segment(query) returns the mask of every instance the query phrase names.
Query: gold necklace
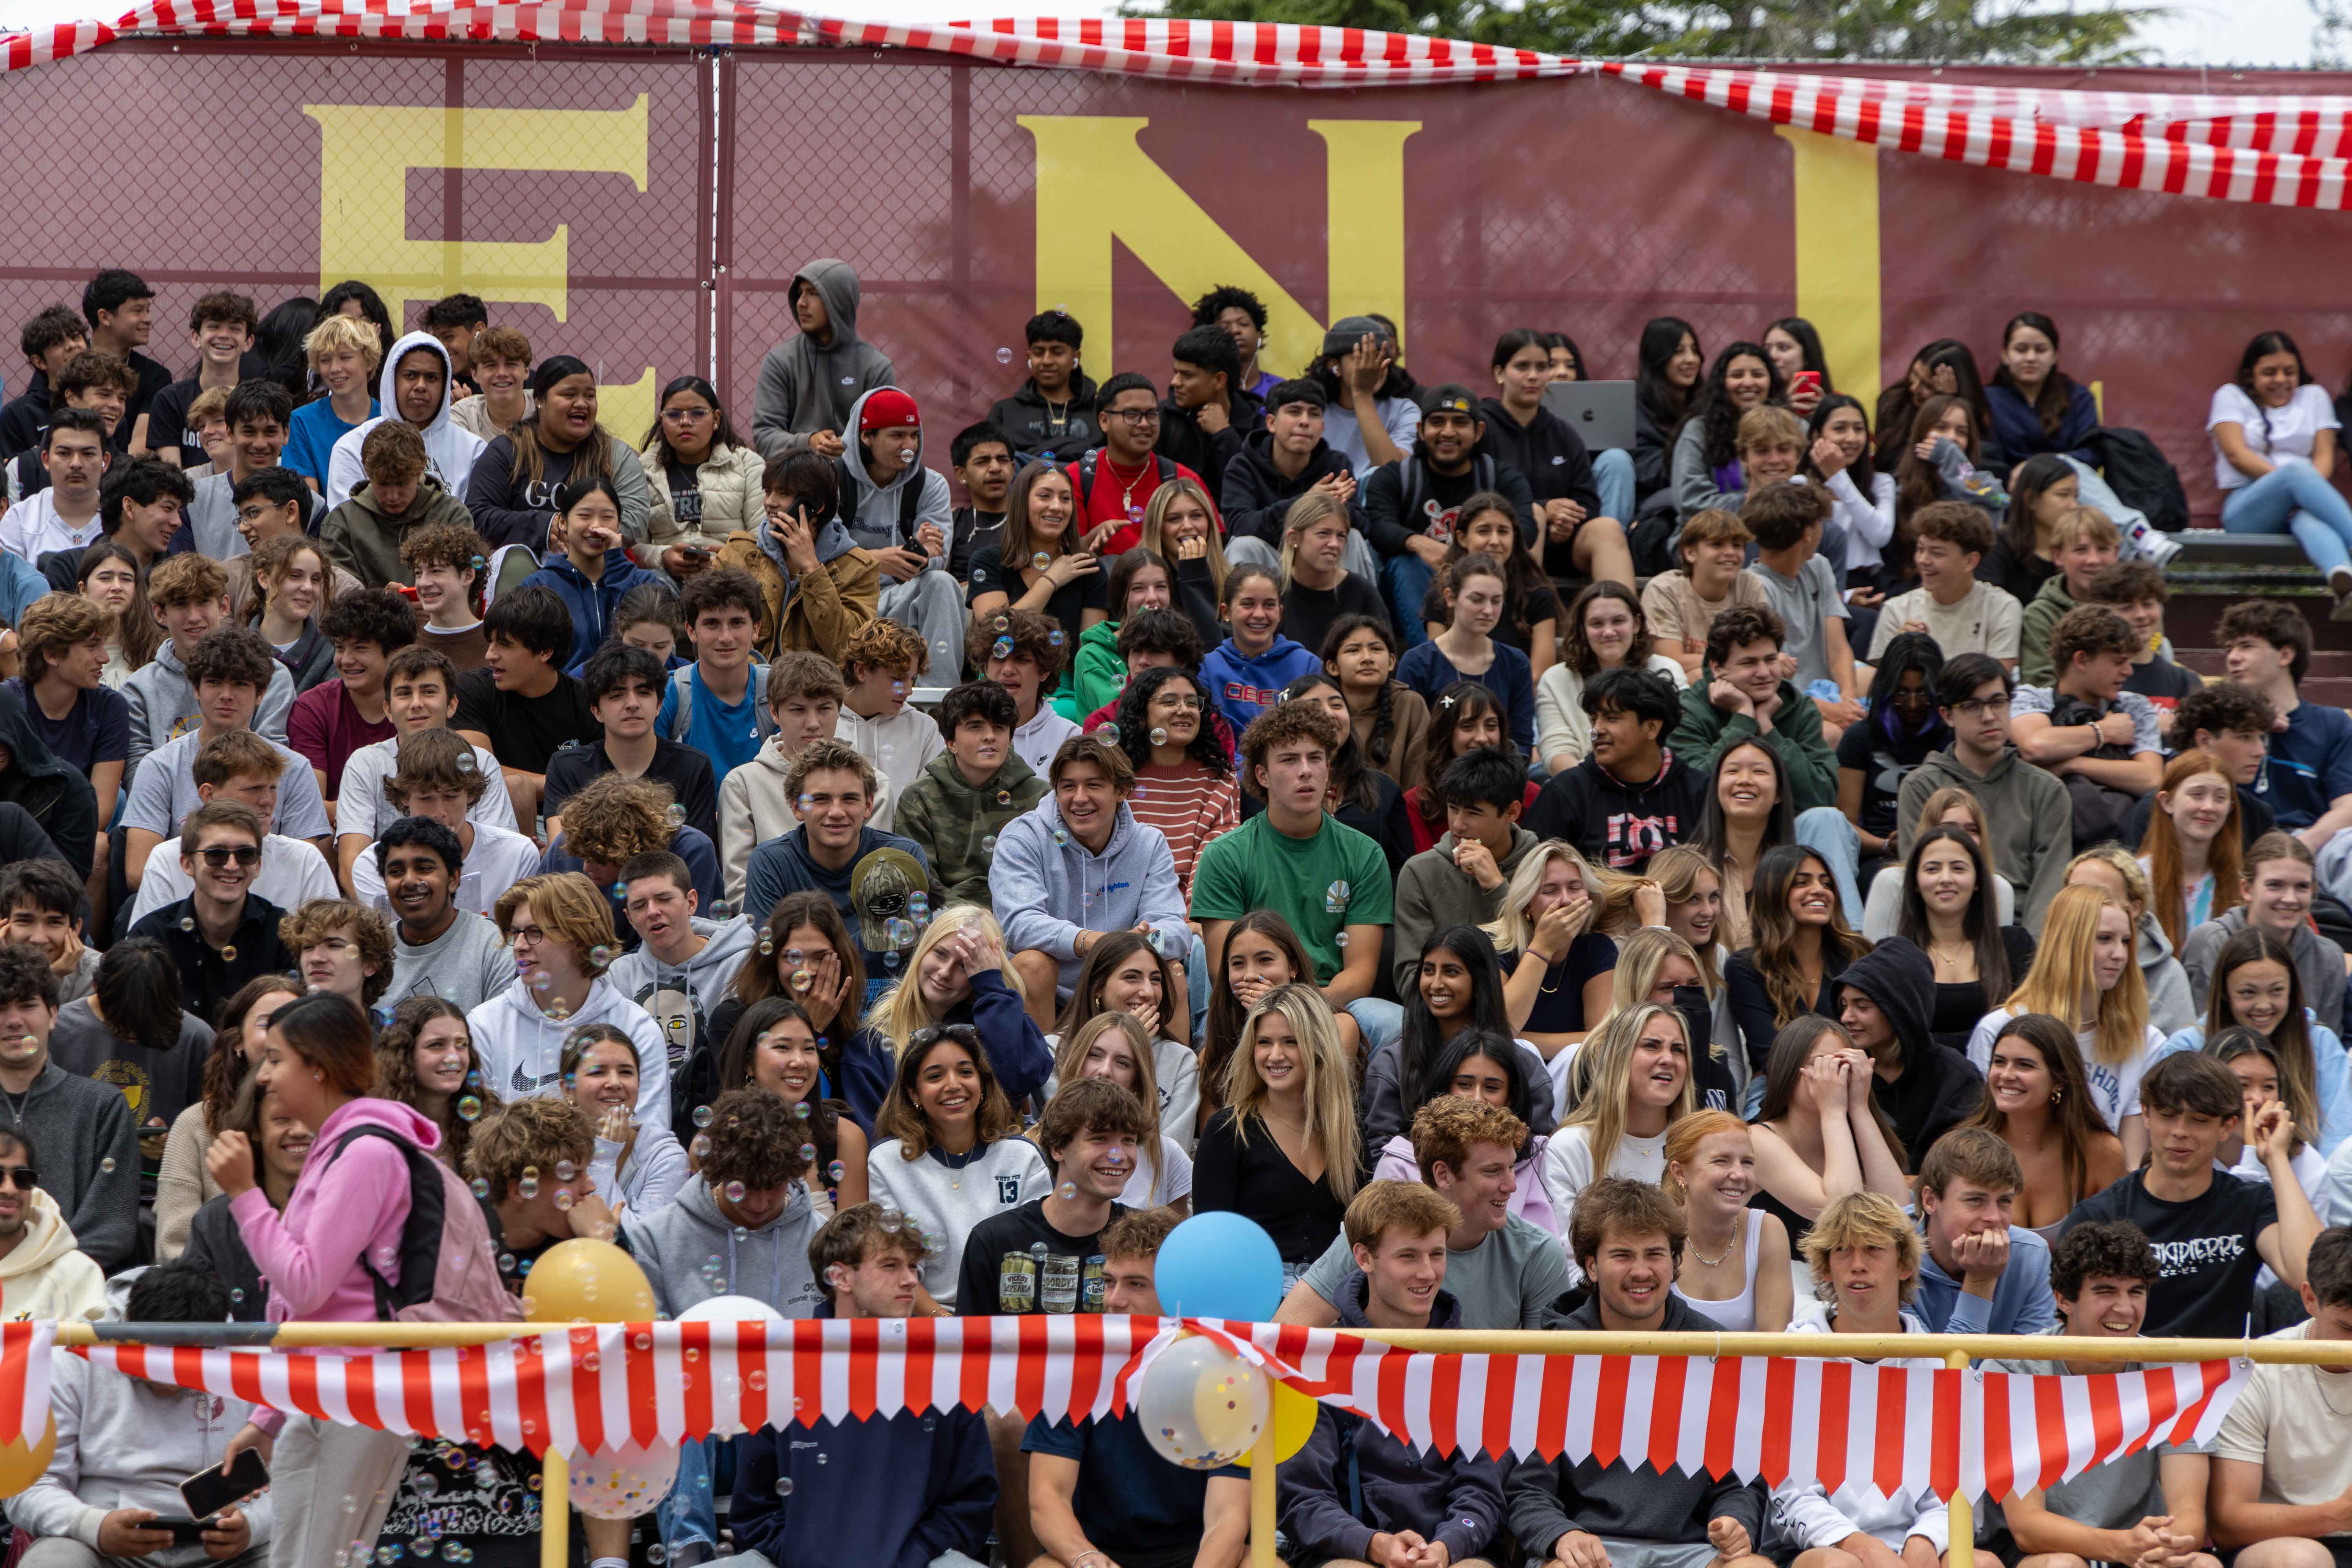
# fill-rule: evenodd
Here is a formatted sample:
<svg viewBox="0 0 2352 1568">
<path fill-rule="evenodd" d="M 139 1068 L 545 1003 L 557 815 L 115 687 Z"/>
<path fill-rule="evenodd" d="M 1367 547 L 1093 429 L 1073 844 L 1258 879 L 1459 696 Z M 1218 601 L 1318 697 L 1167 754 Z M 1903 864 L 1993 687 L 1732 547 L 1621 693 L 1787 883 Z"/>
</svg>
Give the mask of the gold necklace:
<svg viewBox="0 0 2352 1568">
<path fill-rule="evenodd" d="M 1744 1223 L 1735 1222 L 1732 1238 L 1722 1253 L 1711 1258 L 1697 1249 L 1695 1243 L 1689 1244 L 1690 1255 L 1705 1267 L 1712 1268 L 1719 1267 L 1739 1250 L 1744 1241 Z"/>
</svg>

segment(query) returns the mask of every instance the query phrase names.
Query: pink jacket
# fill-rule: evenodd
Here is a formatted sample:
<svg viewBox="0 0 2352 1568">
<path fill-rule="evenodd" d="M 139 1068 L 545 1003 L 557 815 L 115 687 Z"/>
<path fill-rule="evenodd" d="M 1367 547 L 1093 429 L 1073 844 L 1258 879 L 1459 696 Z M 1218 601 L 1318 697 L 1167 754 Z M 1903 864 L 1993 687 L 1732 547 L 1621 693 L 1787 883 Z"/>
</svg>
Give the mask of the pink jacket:
<svg viewBox="0 0 2352 1568">
<path fill-rule="evenodd" d="M 1516 1187 L 1508 1204 L 1508 1213 L 1565 1240 L 1563 1226 L 1554 1211 L 1538 1171 L 1538 1163 L 1549 1139 L 1544 1135 L 1533 1136 L 1527 1158 L 1515 1164 Z M 1400 1134 L 1391 1137 L 1381 1151 L 1373 1179 L 1419 1183 L 1422 1179 L 1409 1137 Z"/>
<path fill-rule="evenodd" d="M 410 1205 L 408 1168 L 399 1151 L 377 1137 L 358 1140 L 338 1158 L 328 1158 L 340 1137 L 357 1126 L 382 1126 L 429 1153 L 441 1142 L 438 1127 L 410 1106 L 390 1100 L 364 1096 L 346 1103 L 318 1128 L 313 1157 L 304 1167 L 280 1215 L 257 1184 L 236 1196 L 230 1204 L 243 1240 L 270 1289 L 269 1320 L 374 1322 L 378 1318 L 373 1281 L 361 1260 L 372 1256 L 387 1276 L 396 1270 L 400 1237 Z"/>
</svg>

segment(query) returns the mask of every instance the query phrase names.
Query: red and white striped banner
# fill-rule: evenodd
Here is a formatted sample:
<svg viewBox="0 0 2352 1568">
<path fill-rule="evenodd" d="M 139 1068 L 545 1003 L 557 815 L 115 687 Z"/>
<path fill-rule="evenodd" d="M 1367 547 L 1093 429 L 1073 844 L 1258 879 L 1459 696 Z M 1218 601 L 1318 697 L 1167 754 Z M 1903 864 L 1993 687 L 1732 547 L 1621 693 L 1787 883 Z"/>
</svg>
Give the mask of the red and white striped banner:
<svg viewBox="0 0 2352 1568">
<path fill-rule="evenodd" d="M 2146 1443 L 2210 1437 L 2235 1395 L 2243 1370 L 2222 1361 L 2083 1377 L 2041 1377 L 1812 1359 L 1444 1354 L 1395 1349 L 1326 1330 L 1192 1321 L 1301 1392 L 1368 1417 L 1421 1448 L 1598 1458 L 1778 1481 L 1791 1478 L 1973 1496 L 2052 1484 Z M 585 1327 L 481 1348 L 362 1353 L 101 1346 L 84 1353 L 128 1373 L 331 1419 L 415 1435 L 572 1453 L 782 1425 L 959 1406 L 1079 1419 L 1124 1411 L 1131 1381 L 1177 1323 L 1149 1319 L 1080 1316 L 757 1324 L 667 1323 Z"/>
<path fill-rule="evenodd" d="M 14 1321 L 0 1326 L 0 1445 L 20 1440 L 37 1444 L 46 1427 L 50 1409 L 50 1368 L 56 1325 L 54 1321 Z"/>
</svg>

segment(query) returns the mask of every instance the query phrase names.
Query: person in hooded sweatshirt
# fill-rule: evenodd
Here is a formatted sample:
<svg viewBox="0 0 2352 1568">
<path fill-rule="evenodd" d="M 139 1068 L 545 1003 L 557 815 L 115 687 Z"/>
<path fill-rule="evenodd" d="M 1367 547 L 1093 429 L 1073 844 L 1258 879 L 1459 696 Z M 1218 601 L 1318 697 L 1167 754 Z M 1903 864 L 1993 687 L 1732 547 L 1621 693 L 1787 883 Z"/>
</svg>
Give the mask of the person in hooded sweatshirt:
<svg viewBox="0 0 2352 1568">
<path fill-rule="evenodd" d="M 1017 465 L 1047 458 L 1064 464 L 1073 463 L 1102 439 L 1096 406 L 1098 386 L 1079 366 L 1084 333 L 1080 323 L 1065 310 L 1054 310 L 1031 318 L 1024 329 L 1029 375 L 1017 391 L 992 405 L 984 424 L 1002 435 Z"/>
<path fill-rule="evenodd" d="M 7 1114 L 0 1136 L 27 1147 L 32 1128 L 38 1126 L 47 1147 L 45 1163 L 25 1158 L 17 1163 L 40 1173 L 40 1190 L 66 1231 L 65 1247 L 79 1246 L 104 1271 L 131 1262 L 137 1242 L 141 1168 L 135 1121 L 119 1088 L 68 1072 L 52 1058 L 49 1044 L 58 1016 L 59 985 L 42 950 L 26 943 L 0 945 L 0 1107 Z M 5 1283 L 0 1283 L 0 1306 L 16 1317 Z"/>
<path fill-rule="evenodd" d="M 426 472 L 450 495 L 465 494 L 474 466 L 485 448 L 483 439 L 451 421 L 451 363 L 447 351 L 433 333 L 416 331 L 397 340 L 380 368 L 378 401 L 384 412 L 353 428 L 337 439 L 329 458 L 322 497 L 329 511 L 341 505 L 366 478 L 363 451 L 366 437 L 382 422 L 396 419 L 419 432 L 426 450 Z"/>
<path fill-rule="evenodd" d="M 967 615 L 963 585 L 946 570 L 954 509 L 946 478 L 924 466 L 920 415 L 913 397 L 898 388 L 886 385 L 859 398 L 850 413 L 852 437 L 835 466 L 840 485 L 838 517 L 855 545 L 867 552 L 881 570 L 878 614 L 917 631 L 930 649 L 932 665 L 945 670 L 961 670 Z"/>
<path fill-rule="evenodd" d="M 227 579 L 221 563 L 192 552 L 156 562 L 148 575 L 148 601 L 166 637 L 149 662 L 133 672 L 121 688 L 131 710 L 130 742 L 121 787 L 129 791 L 145 757 L 184 733 L 200 716 L 194 684 L 187 674 L 185 660 L 205 636 L 226 621 Z M 296 691 L 291 674 L 273 659 L 266 688 L 251 717 L 250 728 L 283 746 Z"/>
<path fill-rule="evenodd" d="M 50 1352 L 51 1407 L 57 1428 L 55 1453 L 41 1478 L 5 1504 L 8 1520 L 33 1539 L 19 1559 L 36 1568 L 88 1568 L 132 1559 L 157 1568 L 260 1568 L 268 1557 L 275 1508 L 267 1491 L 240 1500 L 212 1518 L 201 1542 L 181 1545 L 151 1521 L 189 1516 L 180 1482 L 220 1462 L 226 1441 L 250 1418 L 252 1407 L 242 1400 L 149 1381 L 60 1348 Z M 124 1313 L 135 1321 L 217 1325 L 231 1314 L 231 1285 L 202 1263 L 180 1258 L 141 1271 L 128 1285 Z"/>
<path fill-rule="evenodd" d="M 1950 746 L 1932 753 L 1904 778 L 1897 794 L 1897 851 L 1907 861 L 1928 796 L 1946 787 L 1963 787 L 1979 802 L 1990 836 L 1983 847 L 1996 871 L 2017 890 L 2016 922 L 2038 932 L 2051 900 L 2063 886 L 2073 843 L 2073 807 L 2063 781 L 2023 760 L 2009 736 L 2013 679 L 1999 661 L 1985 654 L 1963 654 L 1947 661 L 1936 683 L 1937 710 L 1952 735 Z"/>
<path fill-rule="evenodd" d="M 496 923 L 507 935 L 515 961 L 516 984 L 467 1013 L 467 1027 L 487 1083 L 505 1099 L 555 1094 L 562 1086 L 561 1053 L 566 1035 L 583 1025 L 607 1022 L 622 1029 L 637 1045 L 641 1061 L 638 1120 L 668 1124 L 667 1053 L 653 1019 L 603 975 L 618 951 L 606 896 L 579 871 L 526 877 L 501 894 L 493 911 Z"/>
<path fill-rule="evenodd" d="M 1832 1002 L 1850 1039 L 1874 1060 L 1876 1101 L 1897 1131 L 1912 1173 L 1933 1143 L 1972 1114 L 1983 1094 L 1982 1076 L 1961 1053 L 1935 1043 L 1930 1032 L 1935 996 L 1934 967 L 1927 954 L 1908 940 L 1892 936 L 1852 962 L 1830 984 Z"/>
<path fill-rule="evenodd" d="M 1235 565 L 1226 574 L 1222 605 L 1232 629 L 1229 637 L 1207 654 L 1201 665 L 1202 682 L 1211 705 L 1238 741 L 1255 718 L 1279 700 L 1283 689 L 1299 677 L 1324 673 L 1320 658 L 1281 634 L 1283 584 L 1278 572 L 1261 566 Z"/>
<path fill-rule="evenodd" d="M 685 860 L 666 849 L 632 856 L 620 868 L 626 917 L 640 939 L 638 947 L 615 961 L 605 975 L 610 984 L 652 1016 L 665 1042 L 672 1082 L 679 1081 L 685 1063 L 706 1047 L 714 1056 L 724 1042 L 710 1036 L 709 1022 L 729 995 L 735 975 L 752 952 L 754 921 L 741 913 L 720 921 L 698 917 L 698 897 Z"/>
<path fill-rule="evenodd" d="M 866 394 L 896 381 L 891 360 L 858 336 L 859 279 L 848 264 L 836 258 L 821 258 L 794 275 L 787 295 L 799 332 L 771 350 L 761 361 L 754 400 L 753 440 L 762 456 L 770 460 L 806 449 L 830 460 L 844 455 L 844 432 L 854 429 L 853 406 Z"/>
<path fill-rule="evenodd" d="M 858 547 L 836 514 L 841 491 L 840 472 L 835 461 L 803 450 L 769 460 L 761 479 L 765 513 L 758 529 L 735 531 L 718 553 L 714 565 L 747 572 L 759 585 L 763 606 L 757 630 L 758 652 L 774 660 L 801 650 L 835 661 L 855 633 L 876 617 L 881 591 L 881 570 L 874 556 Z"/>
<path fill-rule="evenodd" d="M 947 750 L 931 759 L 898 799 L 896 819 L 900 830 L 921 847 L 928 864 L 954 900 L 988 903 L 995 845 L 1011 822 L 1031 811 L 1047 793 L 1047 784 L 1012 750 L 1011 739 L 1018 719 L 1012 695 L 993 681 L 969 681 L 952 689 L 940 705 L 935 721 Z"/>
<path fill-rule="evenodd" d="M 1041 1028 L 1051 1027 L 1062 994 L 1072 986 L 1085 955 L 1103 933 L 1146 929 L 1163 957 L 1189 953 L 1192 938 L 1171 852 L 1160 830 L 1138 822 L 1126 800 L 1134 788 L 1134 766 L 1119 746 L 1097 735 L 1080 735 L 1062 742 L 1048 772 L 1052 794 L 999 834 L 989 878 L 995 914 L 1003 928 L 1013 967 L 1023 982 L 1030 1012 Z"/>
<path fill-rule="evenodd" d="M 893 947 L 887 964 L 876 943 L 887 944 L 885 911 L 865 920 L 856 897 L 859 875 L 869 863 L 905 874 L 913 885 L 897 890 L 902 898 L 919 889 L 936 910 L 946 902 L 946 892 L 929 874 L 919 846 L 912 840 L 869 826 L 878 784 L 872 765 L 847 741 L 823 738 L 804 745 L 785 765 L 782 796 L 791 803 L 799 825 L 756 847 L 744 868 L 742 909 L 757 915 L 771 910 L 786 893 L 803 889 L 824 892 L 858 932 L 869 988 L 877 989 L 897 973 L 899 952 Z"/>
<path fill-rule="evenodd" d="M 1766 1494 L 1762 1485 L 1674 1467 L 1665 1470 L 1621 1456 L 1604 1464 L 1589 1454 L 1580 1459 L 1528 1455 L 1504 1478 L 1509 1524 L 1530 1561 L 1589 1563 L 1597 1549 L 1608 1563 L 1685 1563 L 1705 1568 L 1709 1547 L 1716 1568 L 1769 1568 L 1757 1549 L 1764 1533 Z M 1580 1194 L 1567 1240 L 1591 1290 L 1580 1306 L 1546 1313 L 1545 1329 L 1629 1334 L 1721 1331 L 1721 1326 L 1671 1289 L 1685 1247 L 1685 1223 L 1674 1202 L 1656 1184 L 1612 1176 L 1594 1183 Z"/>
<path fill-rule="evenodd" d="M 631 563 L 623 539 L 620 493 L 612 479 L 590 474 L 566 482 L 554 491 L 555 517 L 547 524 L 548 564 L 525 578 L 523 585 L 549 586 L 562 600 L 572 619 L 573 640 L 562 666 L 576 671 L 603 646 L 624 595 L 641 584 L 660 584 L 662 577 Z"/>
<path fill-rule="evenodd" d="M 619 533 L 626 542 L 644 542 L 649 528 L 649 489 L 636 450 L 604 429 L 597 420 L 598 389 L 593 372 L 576 356 L 556 355 L 541 362 L 530 376 L 535 410 L 486 447 L 464 485 L 464 495 L 478 532 L 492 546 L 520 545 L 540 554 L 564 547 L 549 534 L 560 512 L 559 494 L 568 482 L 593 478 L 609 480 L 617 504 Z"/>
<path fill-rule="evenodd" d="M 1349 458 L 1330 446 L 1324 437 L 1328 400 L 1322 385 L 1308 378 L 1277 383 L 1264 398 L 1264 426 L 1251 432 L 1223 468 L 1218 498 L 1226 531 L 1225 552 L 1228 562 L 1277 567 L 1289 504 L 1310 490 L 1324 489 L 1347 505 L 1350 529 L 1342 562 L 1347 571 L 1368 583 L 1379 583 L 1379 562 L 1368 541 L 1366 521 Z"/>
<path fill-rule="evenodd" d="M 1538 547 L 1547 574 L 1622 583 L 1631 590 L 1636 579 L 1623 525 L 1631 520 L 1608 516 L 1597 486 L 1594 459 L 1578 432 L 1542 404 L 1543 388 L 1554 378 L 1551 352 L 1543 333 L 1522 328 L 1504 331 L 1496 341 L 1490 363 L 1499 395 L 1482 398 L 1478 410 L 1484 426 L 1479 448 L 1499 466 L 1521 475 L 1529 486 L 1540 535 Z M 1621 466 L 1628 461 L 1622 451 L 1609 460 Z M 1618 471 L 1630 490 L 1630 475 L 1621 467 Z"/>
<path fill-rule="evenodd" d="M 12 1176 L 0 1190 L 0 1313 L 7 1321 L 100 1319 L 110 1315 L 104 1270 L 79 1244 L 56 1199 L 39 1186 L 26 1184 Z M 11 1170 L 41 1170 L 39 1150 L 29 1133 L 0 1128 L 0 1159 Z"/>
<path fill-rule="evenodd" d="M 255 1151 L 243 1132 L 222 1131 L 206 1152 L 206 1171 L 227 1196 L 242 1241 L 271 1289 L 270 1321 L 378 1321 L 376 1259 L 397 1259 L 412 1202 L 412 1173 L 441 1170 L 429 1157 L 442 1142 L 438 1127 L 416 1109 L 374 1095 L 373 1026 L 358 1005 L 341 994 L 320 991 L 275 1010 L 254 1079 L 261 1091 L 317 1132 L 313 1149 L 281 1214 L 257 1180 Z M 272 1497 L 288 1518 L 272 1560 L 302 1568 L 324 1568 L 354 1540 L 375 1540 L 410 1451 L 404 1434 L 259 1409 L 222 1452 L 224 1460 L 271 1436 Z M 435 1285 L 458 1278 L 496 1280 L 486 1232 L 477 1232 L 463 1261 L 443 1265 Z M 453 1297 L 459 1311 L 485 1310 Z M 328 1500 L 355 1498 L 349 1509 Z"/>
<path fill-rule="evenodd" d="M 1585 685 L 1579 698 L 1591 727 L 1588 752 L 1576 766 L 1550 776 L 1528 812 L 1524 826 L 1538 837 L 1565 839 L 1594 865 L 1638 875 L 1656 853 L 1696 837 L 1707 798 L 1709 779 L 1663 742 L 1681 712 L 1680 697 L 1666 678 L 1645 668 L 1619 668 L 1601 670 Z"/>
<path fill-rule="evenodd" d="M 1279 1528 L 1301 1561 L 1380 1562 L 1389 1555 L 1373 1548 L 1384 1535 L 1391 1548 L 1416 1553 L 1424 1543 L 1445 1545 L 1452 1568 L 1486 1563 L 1504 1529 L 1505 1498 L 1498 1462 L 1467 1448 L 1445 1457 L 1422 1452 L 1356 1415 L 1324 1406 L 1304 1447 L 1277 1470 Z M 1357 1265 L 1341 1282 L 1337 1303 L 1339 1327 L 1374 1331 L 1458 1328 L 1461 1311 L 1454 1296 L 1441 1288 L 1447 1262 L 1447 1235 L 1461 1219 L 1456 1205 L 1418 1184 L 1378 1180 L 1364 1186 L 1349 1205 L 1343 1225 Z"/>
<path fill-rule="evenodd" d="M 1447 814 L 1448 832 L 1431 848 L 1408 859 L 1398 878 L 1394 894 L 1395 973 L 1399 994 L 1411 995 L 1425 940 L 1439 928 L 1453 924 L 1483 925 L 1496 919 L 1513 876 L 1525 856 L 1541 841 L 1538 835 L 1519 825 L 1526 784 L 1526 769 L 1514 754 L 1501 748 L 1482 748 L 1463 754 L 1445 766 L 1435 784 Z"/>
<path fill-rule="evenodd" d="M 913 1411 L 815 1424 L 767 1425 L 736 1440 L 737 1476 L 730 1519 L 737 1562 L 754 1568 L 970 1568 L 988 1558 L 987 1540 L 1000 1492 L 986 1417 L 979 1411 L 954 1406 L 935 1413 Z M 905 1321 L 915 1310 L 919 1268 L 929 1248 L 912 1227 L 892 1221 L 880 1205 L 853 1205 L 829 1220 L 807 1247 L 807 1262 L 824 1295 L 814 1316 L 849 1321 Z M 893 1478 L 897 1485 L 845 1485 L 852 1478 Z"/>
</svg>

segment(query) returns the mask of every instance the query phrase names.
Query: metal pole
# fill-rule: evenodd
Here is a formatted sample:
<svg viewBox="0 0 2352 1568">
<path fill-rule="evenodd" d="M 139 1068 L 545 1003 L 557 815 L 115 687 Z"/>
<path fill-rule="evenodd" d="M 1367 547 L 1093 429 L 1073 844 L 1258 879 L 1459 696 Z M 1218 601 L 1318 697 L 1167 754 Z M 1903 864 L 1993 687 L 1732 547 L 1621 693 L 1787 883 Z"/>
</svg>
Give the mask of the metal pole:
<svg viewBox="0 0 2352 1568">
<path fill-rule="evenodd" d="M 1251 1453 L 1250 1545 L 1250 1568 L 1277 1568 L 1276 1551 L 1276 1440 L 1275 1417 L 1270 1405 L 1267 1420 Z"/>
<path fill-rule="evenodd" d="M 1972 1500 L 1958 1487 L 1948 1501 L 1948 1538 L 1947 1568 L 1973 1568 L 1973 1541 L 1974 1526 Z M 1946 1356 L 1947 1367 L 1965 1373 L 1969 1368 L 1969 1357 L 1964 1352 L 1955 1351 Z"/>
<path fill-rule="evenodd" d="M 561 1452 L 551 1448 L 543 1458 L 541 1498 L 542 1522 L 541 1568 L 568 1568 L 569 1552 L 569 1459 Z M 1958 1564 L 1956 1568 L 1968 1568 L 1968 1564 Z"/>
</svg>

